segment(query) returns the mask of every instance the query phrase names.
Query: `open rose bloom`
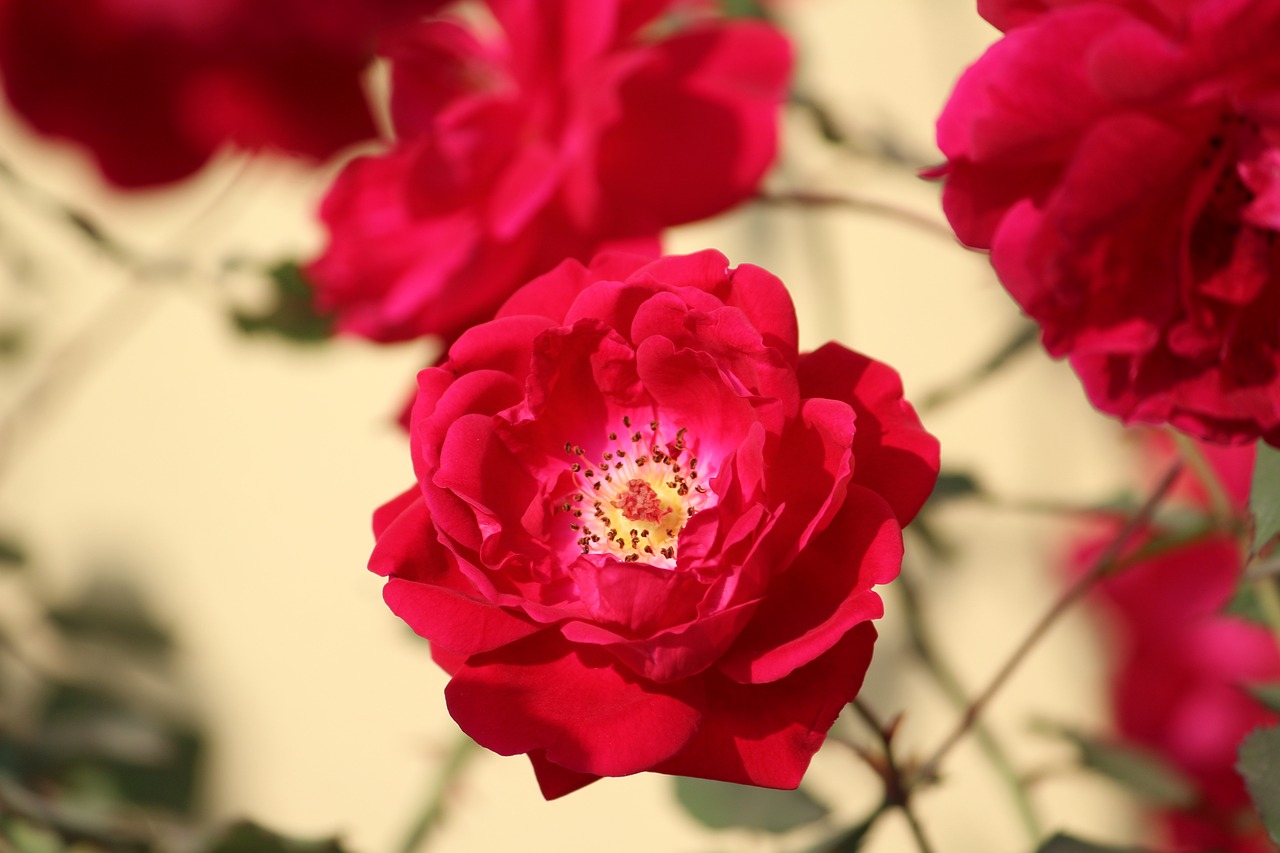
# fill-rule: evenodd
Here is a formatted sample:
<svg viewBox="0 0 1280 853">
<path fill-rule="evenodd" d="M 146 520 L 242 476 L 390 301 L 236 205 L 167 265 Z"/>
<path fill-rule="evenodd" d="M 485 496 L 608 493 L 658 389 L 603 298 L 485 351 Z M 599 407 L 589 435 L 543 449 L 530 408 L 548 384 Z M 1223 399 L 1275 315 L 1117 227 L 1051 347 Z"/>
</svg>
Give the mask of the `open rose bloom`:
<svg viewBox="0 0 1280 853">
<path fill-rule="evenodd" d="M 358 158 L 336 179 L 321 208 L 329 243 L 309 269 L 322 308 L 335 314 L 341 331 L 384 342 L 437 334 L 451 339 L 468 326 L 488 319 L 514 290 L 568 258 L 587 261 L 604 247 L 657 254 L 660 229 L 721 213 L 751 197 L 776 154 L 779 112 L 787 91 L 792 56 L 787 38 L 765 23 L 670 15 L 681 3 L 671 0 L 488 0 L 490 27 L 449 17 L 421 22 L 386 39 L 383 48 L 391 67 L 395 144 L 382 154 Z"/>
<path fill-rule="evenodd" d="M 92 155 L 105 177 L 119 187 L 136 188 L 172 182 L 190 176 L 227 143 L 251 150 L 267 149 L 318 160 L 377 134 L 360 78 L 372 59 L 377 32 L 441 5 L 441 0 L 39 0 L 0 0 L 0 68 L 10 103 L 36 130 L 80 144 Z"/>
<path fill-rule="evenodd" d="M 431 643 L 434 657 L 453 677 L 445 693 L 450 713 L 468 735 L 499 754 L 528 754 L 548 799 L 598 779 L 649 770 L 781 788 L 795 787 L 841 709 L 856 695 L 869 662 L 883 603 L 872 587 L 893 580 L 900 568 L 902 531 L 931 491 L 937 474 L 938 443 L 922 429 L 891 368 L 834 344 L 799 355 L 794 311 L 782 283 L 758 267 L 730 268 L 723 255 L 710 251 L 655 260 L 605 255 L 588 267 L 569 260 L 517 292 L 491 321 L 463 333 L 441 366 L 422 371 L 410 429 L 417 484 L 377 512 L 371 570 L 388 577 L 384 595 L 391 609 Z"/>
<path fill-rule="evenodd" d="M 1167 423 L 1211 442 L 1239 443 L 1259 438 L 1280 445 L 1280 122 L 1280 4 L 1247 0 L 989 0 L 980 6 L 987 19 L 1008 31 L 959 81 L 938 123 L 938 142 L 949 162 L 932 174 L 945 177 L 944 209 L 958 236 L 970 247 L 988 249 L 1001 281 L 1026 312 L 1042 325 L 1044 345 L 1054 357 L 1068 357 L 1095 407 L 1131 422 Z"/>
<path fill-rule="evenodd" d="M 1256 727 L 1274 724 L 1278 717 L 1249 692 L 1249 687 L 1280 681 L 1280 652 L 1269 629 L 1224 611 L 1239 584 L 1245 555 L 1235 536 L 1216 531 L 1180 547 L 1146 558 L 1100 585 L 1091 597 L 1110 635 L 1113 650 L 1111 700 L 1118 736 L 1162 758 L 1189 781 L 1195 798 L 1180 808 L 1163 808 L 1154 814 L 1163 849 L 1255 853 L 1274 850 L 1254 815 L 1245 785 L 1235 768 L 1240 741 Z M 1253 457 L 1252 448 L 1221 448 L 1206 454 L 1226 485 L 1228 493 L 1242 508 Z M 1077 553 L 1077 566 L 1087 565 L 1112 538 L 1119 520 L 1097 538 L 1084 544 Z M 1192 488 L 1190 497 L 1201 504 L 1204 497 Z"/>
</svg>

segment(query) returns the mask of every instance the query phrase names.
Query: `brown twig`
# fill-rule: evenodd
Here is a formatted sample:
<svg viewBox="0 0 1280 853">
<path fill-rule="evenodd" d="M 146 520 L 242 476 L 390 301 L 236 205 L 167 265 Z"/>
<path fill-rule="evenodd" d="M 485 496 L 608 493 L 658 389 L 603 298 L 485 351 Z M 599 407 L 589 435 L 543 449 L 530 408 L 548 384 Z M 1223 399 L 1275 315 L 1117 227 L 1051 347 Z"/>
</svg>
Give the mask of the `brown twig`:
<svg viewBox="0 0 1280 853">
<path fill-rule="evenodd" d="M 1121 554 L 1135 534 L 1150 523 L 1155 511 L 1183 469 L 1183 464 L 1180 460 L 1173 463 L 1137 512 L 1131 517 L 1086 572 L 1059 597 L 1035 625 L 988 684 L 969 704 L 959 723 L 917 772 L 913 784 L 936 777 L 943 760 L 973 727 L 993 698 L 1037 644 L 1066 612 L 1119 564 Z"/>
</svg>

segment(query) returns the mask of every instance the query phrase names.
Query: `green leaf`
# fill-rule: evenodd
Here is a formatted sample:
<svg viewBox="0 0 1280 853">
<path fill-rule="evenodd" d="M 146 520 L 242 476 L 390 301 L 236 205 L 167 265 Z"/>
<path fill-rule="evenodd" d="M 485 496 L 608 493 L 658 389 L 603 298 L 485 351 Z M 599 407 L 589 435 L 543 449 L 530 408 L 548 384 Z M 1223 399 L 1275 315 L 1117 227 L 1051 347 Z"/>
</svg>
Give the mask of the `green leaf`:
<svg viewBox="0 0 1280 853">
<path fill-rule="evenodd" d="M 1280 713 L 1280 682 L 1249 684 L 1247 688 L 1251 695 L 1267 708 L 1272 711 Z"/>
<path fill-rule="evenodd" d="M 1253 585 L 1245 584 L 1238 587 L 1232 597 L 1223 610 L 1224 615 L 1233 616 L 1257 625 L 1269 626 L 1266 615 Z"/>
<path fill-rule="evenodd" d="M 692 817 L 703 825 L 714 829 L 745 828 L 780 833 L 819 820 L 828 814 L 828 809 L 801 790 L 778 790 L 675 776 L 674 783 L 677 800 Z"/>
<path fill-rule="evenodd" d="M 721 6 L 725 17 L 752 18 L 771 20 L 772 16 L 759 0 L 721 0 Z"/>
<path fill-rule="evenodd" d="M 173 646 L 169 632 L 159 625 L 136 587 L 123 578 L 107 575 L 92 577 L 85 589 L 72 604 L 51 608 L 48 614 L 50 620 L 66 635 L 95 644 L 104 640 L 117 643 L 139 651 L 167 652 Z"/>
<path fill-rule="evenodd" d="M 1280 726 L 1256 729 L 1247 736 L 1239 747 L 1236 769 L 1244 779 L 1251 797 L 1272 841 L 1280 843 Z"/>
<path fill-rule="evenodd" d="M 334 333 L 333 317 L 320 314 L 315 308 L 313 288 L 296 262 L 285 261 L 267 271 L 273 290 L 274 304 L 268 309 L 255 312 L 239 309 L 233 310 L 233 319 L 237 327 L 246 334 L 272 334 L 296 343 L 312 344 L 322 342 L 332 337 Z"/>
<path fill-rule="evenodd" d="M 12 819 L 7 822 L 0 833 L 0 840 L 7 840 L 11 845 L 15 853 L 60 853 L 66 848 L 56 833 L 19 819 Z"/>
<path fill-rule="evenodd" d="M 1249 507 L 1254 519 L 1253 553 L 1258 554 L 1280 534 L 1280 451 L 1263 442 L 1258 441 L 1249 502 Z"/>
<path fill-rule="evenodd" d="M 858 853 L 872 828 L 878 820 L 888 809 L 884 806 L 880 806 L 862 821 L 854 826 L 843 830 L 836 834 L 806 849 L 803 853 Z"/>
<path fill-rule="evenodd" d="M 1144 853 L 1136 848 L 1124 847 L 1124 848 L 1094 844 L 1059 832 L 1038 848 L 1037 853 Z"/>
<path fill-rule="evenodd" d="M 976 478 L 968 472 L 944 472 L 939 473 L 934 489 L 928 500 L 928 506 L 935 507 L 943 503 L 958 499 L 976 496 L 982 494 L 982 489 Z"/>
<path fill-rule="evenodd" d="M 1121 784 L 1143 799 L 1157 806 L 1175 808 L 1191 806 L 1197 800 L 1195 786 L 1179 771 L 1157 754 L 1135 746 L 1110 742 L 1089 736 L 1071 729 L 1049 724 L 1048 730 L 1067 739 L 1076 746 L 1083 765 Z"/>
<path fill-rule="evenodd" d="M 28 561 L 28 555 L 21 544 L 8 536 L 0 535 L 0 570 L 22 568 Z"/>
<path fill-rule="evenodd" d="M 289 838 L 275 833 L 249 821 L 241 821 L 229 827 L 203 849 L 203 853 L 343 853 L 344 848 L 334 839 L 327 839 L 316 841 L 306 841 Z"/>
</svg>

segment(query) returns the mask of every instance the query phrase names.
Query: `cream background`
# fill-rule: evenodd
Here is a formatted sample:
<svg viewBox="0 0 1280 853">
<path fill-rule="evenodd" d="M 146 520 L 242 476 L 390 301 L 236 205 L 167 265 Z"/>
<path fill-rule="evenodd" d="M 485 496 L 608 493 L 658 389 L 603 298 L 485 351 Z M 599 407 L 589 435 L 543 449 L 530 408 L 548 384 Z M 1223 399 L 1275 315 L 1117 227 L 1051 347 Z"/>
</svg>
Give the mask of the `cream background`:
<svg viewBox="0 0 1280 853">
<path fill-rule="evenodd" d="M 0 249 L 37 259 L 35 285 L 3 270 L 0 315 L 35 323 L 35 354 L 18 367 L 0 367 L 0 420 L 82 328 L 99 329 L 6 447 L 0 447 L 0 524 L 24 535 L 56 590 L 70 592 L 102 553 L 118 555 L 180 635 L 191 692 L 206 709 L 216 745 L 207 783 L 214 819 L 246 814 L 298 835 L 341 834 L 358 851 L 394 850 L 456 734 L 440 695 L 445 682 L 420 643 L 381 604 L 379 580 L 366 572 L 370 510 L 412 482 L 405 441 L 390 421 L 429 352 L 421 346 L 378 348 L 348 340 L 313 352 L 237 335 L 223 316 L 229 293 L 244 299 L 245 281 L 203 274 L 179 283 L 138 282 L 8 191 L 0 201 Z M 736 261 L 761 263 L 794 287 L 806 348 L 834 338 L 896 366 L 915 400 L 982 360 L 1014 328 L 1019 313 L 988 273 L 986 260 L 932 234 L 860 214 L 753 209 L 671 234 L 674 252 L 716 245 Z M 156 255 L 192 255 L 207 273 L 223 258 L 297 256 L 320 245 L 310 213 L 327 177 L 276 163 L 223 161 L 183 189 L 126 199 L 106 192 L 76 153 L 36 141 L 5 115 L 0 137 L 4 159 L 46 191 L 86 207 L 126 242 Z M 995 35 L 962 0 L 792 0 L 786 15 L 802 52 L 801 78 L 845 121 L 892 127 L 919 151 L 932 152 L 932 122 L 957 74 Z M 927 417 L 949 468 L 974 470 L 1000 496 L 1085 500 L 1111 495 L 1131 475 L 1116 426 L 1090 411 L 1070 371 L 1033 351 L 983 388 Z M 602 782 L 558 802 L 543 803 L 524 760 L 484 754 L 470 767 L 432 850 L 677 851 L 796 849 L 797 843 L 701 830 L 674 806 L 667 778 L 649 775 Z M 949 509 L 938 520 L 964 556 L 954 567 L 915 566 L 939 643 L 968 686 L 979 688 L 1052 599 L 1051 561 L 1063 527 L 1026 514 L 974 505 Z M 1037 713 L 1086 724 L 1101 721 L 1097 636 L 1077 613 L 1048 638 L 989 711 L 1021 766 L 1029 769 L 1064 759 L 1061 747 L 1027 731 Z M 990 769 L 967 740 L 946 766 L 946 782 L 917 799 L 922 818 L 939 852 L 1030 850 Z M 789 124 L 786 161 L 774 183 L 888 200 L 939 220 L 936 187 L 819 146 L 802 116 Z M 863 696 L 885 716 L 906 709 L 901 748 L 928 751 L 957 717 L 901 649 L 897 598 L 890 589 L 882 641 Z M 1055 776 L 1036 789 L 1047 825 L 1116 841 L 1137 838 L 1126 800 L 1105 782 Z M 876 781 L 854 757 L 832 745 L 817 758 L 810 779 L 852 820 L 877 800 Z M 913 849 L 899 817 L 887 818 L 867 849 L 878 852 Z"/>
</svg>

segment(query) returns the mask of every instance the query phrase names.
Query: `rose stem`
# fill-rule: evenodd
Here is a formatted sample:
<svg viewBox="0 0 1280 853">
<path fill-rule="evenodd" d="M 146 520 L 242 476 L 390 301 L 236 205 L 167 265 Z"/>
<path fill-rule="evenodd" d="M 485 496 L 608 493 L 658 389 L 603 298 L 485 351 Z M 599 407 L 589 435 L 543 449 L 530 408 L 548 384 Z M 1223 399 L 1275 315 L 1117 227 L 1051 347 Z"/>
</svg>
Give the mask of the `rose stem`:
<svg viewBox="0 0 1280 853">
<path fill-rule="evenodd" d="M 921 853 L 934 853 L 912 806 L 911 797 L 913 792 L 895 758 L 892 742 L 900 717 L 896 718 L 887 724 L 882 723 L 876 713 L 861 699 L 855 698 L 851 703 L 855 710 L 880 739 L 883 750 L 883 763 L 869 759 L 870 766 L 881 775 L 884 786 L 884 797 L 883 808 L 897 807 L 902 811 Z"/>
<path fill-rule="evenodd" d="M 961 397 L 995 375 L 1018 355 L 1033 348 L 1039 339 L 1039 327 L 1033 323 L 1022 321 L 1011 337 L 985 360 L 962 376 L 946 383 L 934 391 L 924 396 L 916 408 L 921 413 L 928 413 Z"/>
<path fill-rule="evenodd" d="M 463 772 L 470 761 L 479 751 L 475 744 L 469 737 L 462 735 L 457 738 L 444 763 L 432 784 L 430 794 L 399 848 L 400 853 L 414 853 L 421 848 L 431 834 L 445 818 L 447 810 L 447 801 L 454 791 Z"/>
<path fill-rule="evenodd" d="M 902 597 L 907 630 L 916 655 L 932 678 L 958 710 L 964 710 L 967 701 L 963 687 L 954 672 L 942 659 L 928 634 L 921 610 L 919 596 L 914 584 L 904 571 L 894 583 Z M 1028 836 L 1034 845 L 1039 845 L 1045 835 L 1026 785 L 1018 774 L 1002 745 L 987 725 L 979 719 L 974 724 L 974 734 L 980 748 L 1006 787 Z"/>
<path fill-rule="evenodd" d="M 1149 523 L 1155 511 L 1183 469 L 1183 462 L 1179 459 L 1171 465 L 1139 510 L 1130 518 L 1086 573 L 1064 591 L 1018 646 L 986 687 L 972 700 L 955 728 L 916 773 L 912 783 L 935 778 L 943 759 L 972 728 L 994 696 L 1053 625 L 1098 582 L 1116 568 L 1121 553 L 1133 536 Z"/>
<path fill-rule="evenodd" d="M 879 216 L 905 224 L 954 243 L 957 239 L 949 226 L 930 217 L 885 201 L 854 195 L 840 195 L 803 191 L 786 191 L 756 195 L 755 200 L 763 204 L 779 206 L 792 205 L 811 208 L 841 208 L 851 211 Z"/>
</svg>

